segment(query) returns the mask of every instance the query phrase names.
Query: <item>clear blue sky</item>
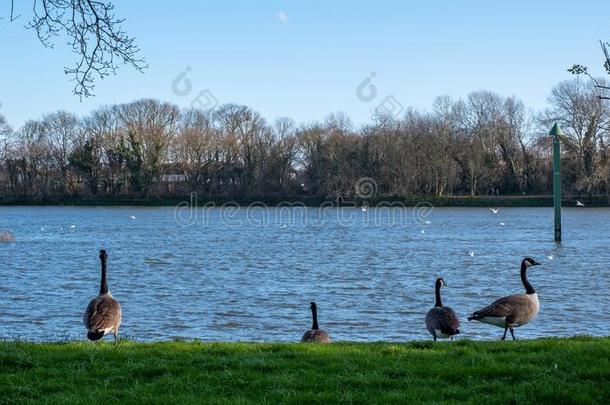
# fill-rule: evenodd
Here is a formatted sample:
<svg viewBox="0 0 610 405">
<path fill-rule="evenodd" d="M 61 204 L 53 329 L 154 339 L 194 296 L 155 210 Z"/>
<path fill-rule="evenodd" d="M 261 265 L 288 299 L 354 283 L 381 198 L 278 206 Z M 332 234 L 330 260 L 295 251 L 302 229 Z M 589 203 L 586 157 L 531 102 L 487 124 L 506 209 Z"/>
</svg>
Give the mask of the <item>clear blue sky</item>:
<svg viewBox="0 0 610 405">
<path fill-rule="evenodd" d="M 552 85 L 570 77 L 565 69 L 574 63 L 588 64 L 598 75 L 603 73 L 598 39 L 610 40 L 610 5 L 607 0 L 591 1 L 417 1 L 186 1 L 177 2 L 120 1 L 116 6 L 117 14 L 126 18 L 125 30 L 135 37 L 151 68 L 142 76 L 125 67 L 117 75 L 97 82 L 96 97 L 82 101 L 71 93 L 72 86 L 63 72 L 63 66 L 71 64 L 76 58 L 65 49 L 65 39 L 58 40 L 54 50 L 43 48 L 32 31 L 23 29 L 24 18 L 12 23 L 0 20 L 0 111 L 14 127 L 28 119 L 61 109 L 83 115 L 100 105 L 126 102 L 145 97 L 159 98 L 186 108 L 200 91 L 208 89 L 220 103 L 231 102 L 249 105 L 270 120 L 282 116 L 290 116 L 301 122 L 321 119 L 331 112 L 344 111 L 358 124 L 368 122 L 372 108 L 391 93 L 402 105 L 428 110 L 436 96 L 447 94 L 455 98 L 466 96 L 471 91 L 485 89 L 519 97 L 532 109 L 543 108 Z M 356 97 L 356 87 L 372 72 L 376 73 L 373 83 L 379 92 L 377 98 L 367 104 Z M 172 80 L 188 66 L 193 90 L 188 96 L 177 96 L 171 89 Z M 19 11 L 27 15 L 32 0 L 26 0 Z M 7 1 L 2 12 L 5 17 L 9 8 Z"/>
</svg>

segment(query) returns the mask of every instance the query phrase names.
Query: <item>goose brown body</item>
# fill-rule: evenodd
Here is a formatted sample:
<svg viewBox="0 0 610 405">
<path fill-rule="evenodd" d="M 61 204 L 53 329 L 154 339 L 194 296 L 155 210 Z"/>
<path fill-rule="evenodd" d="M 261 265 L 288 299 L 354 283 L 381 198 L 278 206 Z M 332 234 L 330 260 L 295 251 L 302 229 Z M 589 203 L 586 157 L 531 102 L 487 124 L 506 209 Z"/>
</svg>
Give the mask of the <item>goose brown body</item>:
<svg viewBox="0 0 610 405">
<path fill-rule="evenodd" d="M 327 344 L 332 342 L 329 335 L 326 331 L 319 329 L 317 317 L 317 306 L 315 302 L 311 302 L 310 306 L 312 313 L 312 328 L 304 333 L 301 339 L 301 343 L 320 343 Z"/>
<path fill-rule="evenodd" d="M 302 343 L 310 342 L 321 343 L 332 343 L 329 335 L 326 331 L 322 330 L 307 330 L 303 335 L 301 339 Z"/>
<path fill-rule="evenodd" d="M 121 307 L 118 301 L 113 298 L 107 286 L 106 275 L 106 269 L 107 255 L 105 250 L 100 250 L 100 258 L 102 266 L 102 274 L 101 279 L 100 292 L 98 296 L 90 301 L 85 312 L 83 319 L 87 331 L 87 337 L 91 340 L 99 340 L 106 334 L 112 332 L 116 341 L 122 318 L 122 314 Z"/>
</svg>

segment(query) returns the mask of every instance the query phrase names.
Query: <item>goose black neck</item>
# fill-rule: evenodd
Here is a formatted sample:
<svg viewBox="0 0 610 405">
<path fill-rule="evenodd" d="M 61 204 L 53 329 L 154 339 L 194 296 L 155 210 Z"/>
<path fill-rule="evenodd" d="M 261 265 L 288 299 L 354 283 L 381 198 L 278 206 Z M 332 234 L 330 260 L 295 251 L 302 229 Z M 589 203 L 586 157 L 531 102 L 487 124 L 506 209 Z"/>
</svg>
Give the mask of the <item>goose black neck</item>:
<svg viewBox="0 0 610 405">
<path fill-rule="evenodd" d="M 526 290 L 527 295 L 528 294 L 532 294 L 536 292 L 534 288 L 527 278 L 527 267 L 524 260 L 521 265 L 521 271 L 520 273 L 522 282 Z"/>
<path fill-rule="evenodd" d="M 313 323 L 312 324 L 312 330 L 317 330 L 319 329 L 317 315 L 317 308 L 314 306 L 311 307 Z"/>
<path fill-rule="evenodd" d="M 441 292 L 440 294 L 441 285 L 438 281 L 435 286 L 435 299 L 436 297 L 435 307 L 441 307 L 443 306 L 441 298 Z"/>
<path fill-rule="evenodd" d="M 101 276 L 100 295 L 108 293 L 107 276 L 107 259 L 105 255 L 101 255 L 100 257 L 101 261 Z"/>
</svg>

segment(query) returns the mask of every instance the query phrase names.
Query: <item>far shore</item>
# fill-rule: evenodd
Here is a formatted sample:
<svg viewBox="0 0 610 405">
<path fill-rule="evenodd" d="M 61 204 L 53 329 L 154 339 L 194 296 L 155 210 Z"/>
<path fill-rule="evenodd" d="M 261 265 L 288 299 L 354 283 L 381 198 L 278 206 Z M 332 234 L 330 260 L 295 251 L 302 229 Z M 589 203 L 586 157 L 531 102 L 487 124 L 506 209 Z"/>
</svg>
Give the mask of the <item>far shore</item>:
<svg viewBox="0 0 610 405">
<path fill-rule="evenodd" d="M 0 206 L 150 206 L 164 206 L 191 205 L 199 207 L 220 207 L 224 205 L 241 206 L 297 207 L 301 206 L 310 207 L 359 207 L 363 205 L 384 207 L 412 207 L 426 205 L 439 207 L 553 207 L 553 195 L 512 195 L 490 196 L 415 196 L 399 197 L 393 196 L 364 199 L 360 198 L 330 198 L 315 196 L 297 196 L 275 197 L 211 198 L 200 196 L 194 197 L 187 195 L 185 196 L 129 198 L 105 196 L 99 197 L 45 197 L 13 196 L 0 196 Z M 562 196 L 562 207 L 576 207 L 577 200 L 584 203 L 586 207 L 610 207 L 610 197 L 603 195 L 589 197 L 581 196 Z"/>
</svg>

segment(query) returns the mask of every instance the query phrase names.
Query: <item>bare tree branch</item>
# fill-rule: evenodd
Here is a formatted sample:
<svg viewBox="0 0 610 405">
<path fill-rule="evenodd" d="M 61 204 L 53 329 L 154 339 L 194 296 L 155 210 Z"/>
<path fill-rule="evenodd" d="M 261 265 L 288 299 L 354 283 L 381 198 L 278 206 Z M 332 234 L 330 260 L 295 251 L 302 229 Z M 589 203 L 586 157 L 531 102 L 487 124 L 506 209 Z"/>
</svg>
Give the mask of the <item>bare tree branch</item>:
<svg viewBox="0 0 610 405">
<path fill-rule="evenodd" d="M 12 22 L 16 20 L 21 16 L 19 15 L 15 16 L 14 11 L 14 0 L 11 0 L 11 5 L 10 18 L 10 22 Z"/>
<path fill-rule="evenodd" d="M 600 40 L 600 45 L 605 56 L 606 62 L 605 60 L 604 66 L 608 74 L 610 74 L 610 55 L 607 47 L 608 47 L 609 44 L 604 42 Z"/>
<path fill-rule="evenodd" d="M 122 25 L 125 20 L 115 16 L 113 2 L 106 0 L 34 0 L 32 7 L 32 16 L 25 28 L 34 29 L 41 43 L 46 47 L 53 48 L 55 38 L 60 37 L 67 37 L 72 51 L 78 58 L 72 67 L 64 67 L 64 71 L 74 83 L 73 92 L 81 98 L 93 96 L 94 85 L 96 80 L 115 74 L 119 66 L 123 64 L 128 65 L 141 73 L 148 67 L 143 58 L 139 57 L 140 49 L 135 43 L 134 38 L 127 35 L 122 29 Z M 15 16 L 14 0 L 11 0 L 10 20 L 14 21 L 19 15 Z"/>
</svg>

